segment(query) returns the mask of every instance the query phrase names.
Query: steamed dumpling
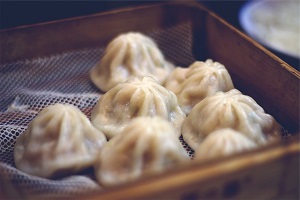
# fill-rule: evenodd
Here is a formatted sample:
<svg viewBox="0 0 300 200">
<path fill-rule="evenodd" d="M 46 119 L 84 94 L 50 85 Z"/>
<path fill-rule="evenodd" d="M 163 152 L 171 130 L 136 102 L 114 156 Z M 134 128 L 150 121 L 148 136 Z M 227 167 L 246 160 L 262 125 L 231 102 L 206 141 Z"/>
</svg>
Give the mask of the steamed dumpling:
<svg viewBox="0 0 300 200">
<path fill-rule="evenodd" d="M 200 61 L 195 62 L 187 68 L 176 68 L 172 73 L 168 79 L 166 80 L 165 87 L 173 92 L 177 95 L 179 104 L 184 112 L 187 114 L 189 114 L 192 108 L 199 102 L 205 98 L 216 93 L 220 91 L 226 92 L 234 88 L 231 78 L 228 72 L 224 66 L 217 62 L 213 62 L 210 58 L 204 62 Z"/>
<path fill-rule="evenodd" d="M 169 90 L 173 92 L 178 96 L 178 95 L 182 89 L 181 88 L 181 84 L 185 81 L 187 77 L 187 73 L 189 72 L 189 68 L 177 67 L 172 71 L 172 72 L 168 78 L 166 80 L 164 86 Z"/>
<path fill-rule="evenodd" d="M 101 60 L 96 66 L 92 68 L 90 75 L 91 75 L 91 79 L 95 85 L 103 91 L 107 91 L 119 83 L 126 81 L 128 79 L 138 76 L 144 76 L 146 75 L 154 77 L 159 84 L 163 84 L 168 75 L 170 74 L 174 67 L 170 62 L 166 61 L 162 53 L 156 44 L 152 39 L 147 36 L 140 33 L 131 32 L 120 35 L 110 42 L 106 49 L 105 53 Z"/>
<path fill-rule="evenodd" d="M 196 149 L 194 157 L 195 160 L 201 160 L 201 161 L 215 158 L 219 158 L 228 156 L 232 154 L 239 153 L 253 149 L 257 147 L 258 145 L 253 141 L 239 132 L 229 128 L 224 128 L 226 129 L 220 129 L 212 132 L 206 137 L 201 145 Z"/>
<path fill-rule="evenodd" d="M 95 128 L 84 114 L 77 108 L 71 105 L 56 104 L 47 107 L 40 112 L 31 122 L 25 132 L 17 139 L 14 150 L 14 156 L 16 167 L 21 170 L 29 174 L 44 177 L 51 177 L 69 174 L 73 172 L 77 172 L 86 168 L 93 166 L 97 154 L 107 142 L 106 138 L 103 133 Z"/>
<path fill-rule="evenodd" d="M 188 154 L 181 144 L 179 140 L 175 135 L 175 131 L 172 125 L 167 121 L 159 117 L 137 117 L 131 121 L 128 125 L 122 132 L 111 139 L 105 146 L 101 152 L 99 159 L 95 167 L 95 171 L 97 179 L 100 183 L 107 186 L 119 184 L 134 180 L 144 175 L 161 172 L 167 169 L 177 166 L 178 164 L 186 162 L 190 160 Z"/>
<path fill-rule="evenodd" d="M 176 130 L 176 134 L 179 138 L 182 123 L 185 117 L 185 113 L 181 110 L 178 104 L 176 95 L 157 83 L 152 77 L 147 76 L 145 77 L 137 77 L 129 80 L 116 86 L 103 95 L 92 110 L 91 119 L 92 123 L 103 132 L 107 137 L 109 139 L 121 132 L 126 125 L 134 118 L 138 116 L 159 116 L 172 123 Z"/>
<path fill-rule="evenodd" d="M 189 115 L 185 120 L 182 126 L 182 133 L 184 141 L 194 150 L 201 144 L 205 137 L 215 130 L 223 128 L 231 128 L 240 132 L 258 144 L 266 143 L 266 136 L 276 137 L 280 135 L 280 126 L 271 115 L 265 113 L 262 107 L 261 107 L 250 97 L 242 94 L 239 90 L 234 89 L 227 92 L 219 92 L 211 96 L 206 98 L 197 104 L 195 106 Z"/>
</svg>

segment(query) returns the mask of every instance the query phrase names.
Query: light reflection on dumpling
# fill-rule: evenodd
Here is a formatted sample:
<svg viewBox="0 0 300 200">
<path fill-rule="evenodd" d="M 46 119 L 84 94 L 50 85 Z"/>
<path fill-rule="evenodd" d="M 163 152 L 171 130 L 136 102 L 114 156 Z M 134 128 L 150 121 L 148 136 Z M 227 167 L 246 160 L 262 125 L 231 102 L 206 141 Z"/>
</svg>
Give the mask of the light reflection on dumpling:
<svg viewBox="0 0 300 200">
<path fill-rule="evenodd" d="M 246 136 L 258 144 L 265 144 L 267 137 L 279 137 L 281 132 L 280 126 L 271 115 L 265 113 L 262 107 L 259 106 L 251 97 L 244 95 L 236 89 L 234 89 L 227 92 L 219 92 L 211 96 L 206 98 L 197 104 L 195 106 L 183 123 L 182 128 L 182 133 L 184 141 L 193 149 L 195 150 L 211 132 L 221 128 L 231 128 L 241 132 Z"/>
<path fill-rule="evenodd" d="M 29 174 L 44 177 L 53 177 L 73 173 L 92 166 L 98 153 L 107 142 L 105 135 L 93 126 L 87 117 L 77 108 L 71 105 L 56 104 L 44 108 L 30 123 L 26 131 L 20 135 L 16 142 L 14 150 L 14 156 L 16 167 L 21 170 Z"/>
<path fill-rule="evenodd" d="M 105 53 L 96 66 L 93 67 L 90 73 L 91 79 L 95 85 L 103 91 L 107 91 L 119 83 L 126 81 L 128 79 L 138 76 L 145 76 L 145 75 L 154 77 L 159 84 L 163 84 L 165 80 L 174 68 L 174 65 L 167 61 L 165 59 L 162 53 L 155 42 L 149 37 L 140 33 L 134 32 L 128 32 L 120 35 L 111 41 L 107 47 Z"/>
<path fill-rule="evenodd" d="M 180 108 L 178 104 L 176 95 L 159 84 L 150 76 L 146 76 L 144 77 L 138 77 L 131 79 L 119 84 L 110 90 L 101 97 L 95 106 L 92 111 L 91 118 L 92 123 L 104 133 L 108 139 L 109 139 L 121 132 L 128 123 L 134 118 L 140 116 L 159 116 L 168 121 L 175 127 L 177 137 L 181 136 L 181 126 L 183 121 L 186 116 L 184 112 Z"/>
<path fill-rule="evenodd" d="M 114 137 L 106 144 L 101 152 L 97 163 L 95 167 L 95 171 L 97 179 L 100 183 L 106 186 L 115 185 L 127 182 L 132 181 L 142 176 L 161 172 L 167 169 L 173 168 L 182 163 L 182 164 L 190 161 L 189 156 L 177 137 L 176 137 L 174 128 L 169 122 L 159 117 L 137 117 L 131 121 L 125 129 L 119 134 Z"/>
</svg>

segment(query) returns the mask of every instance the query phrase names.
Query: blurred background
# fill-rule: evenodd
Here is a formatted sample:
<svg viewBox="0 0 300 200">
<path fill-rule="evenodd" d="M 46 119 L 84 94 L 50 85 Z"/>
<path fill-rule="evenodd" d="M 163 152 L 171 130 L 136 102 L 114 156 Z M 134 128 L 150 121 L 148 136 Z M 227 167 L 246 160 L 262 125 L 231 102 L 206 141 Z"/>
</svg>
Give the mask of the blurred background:
<svg viewBox="0 0 300 200">
<path fill-rule="evenodd" d="M 138 1 L 137 0 L 133 1 L 115 0 L 110 1 L 108 0 L 94 0 L 82 1 L 78 0 L 66 1 L 46 1 L 38 0 L 30 1 L 0 0 L 0 16 L 1 14 L 0 28 L 2 29 L 36 23 L 72 17 L 85 15 L 118 8 L 137 5 L 161 3 L 166 1 L 159 1 L 155 0 L 147 1 L 142 0 Z M 240 9 L 247 1 L 245 0 L 232 0 L 228 1 L 216 0 L 200 0 L 199 2 L 203 4 L 223 17 L 233 24 L 240 28 L 238 21 L 238 13 Z"/>
<path fill-rule="evenodd" d="M 142 0 L 138 1 L 111 0 L 113 1 L 105 0 L 91 0 L 85 1 L 75 0 L 69 1 L 46 1 L 38 0 L 30 1 L 0 0 L 0 30 L 4 29 L 26 25 L 56 20 L 73 17 L 86 15 L 119 8 L 131 6 L 160 3 L 166 1 L 157 1 L 155 0 L 147 1 Z M 198 0 L 198 2 L 202 4 L 220 16 L 239 30 L 245 32 L 240 23 L 239 18 L 239 14 L 242 8 L 252 0 L 231 0 L 227 1 L 219 0 Z M 292 57 L 272 49 L 268 49 L 271 51 L 283 60 L 295 68 L 299 70 L 300 63 L 299 58 Z M 293 0 L 296 1 L 300 0 Z"/>
</svg>

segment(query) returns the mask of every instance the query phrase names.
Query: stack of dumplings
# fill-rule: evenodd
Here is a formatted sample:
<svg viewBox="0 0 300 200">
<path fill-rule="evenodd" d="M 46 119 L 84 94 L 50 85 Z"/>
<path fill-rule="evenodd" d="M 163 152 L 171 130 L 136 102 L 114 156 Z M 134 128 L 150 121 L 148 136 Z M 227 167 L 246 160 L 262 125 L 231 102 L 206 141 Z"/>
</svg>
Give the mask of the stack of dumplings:
<svg viewBox="0 0 300 200">
<path fill-rule="evenodd" d="M 281 127 L 272 116 L 264 112 L 263 108 L 257 104 L 255 100 L 235 89 L 230 76 L 224 65 L 209 59 L 204 62 L 196 61 L 186 68 L 176 67 L 166 60 L 155 42 L 150 38 L 140 33 L 131 33 L 121 34 L 109 43 L 101 60 L 90 71 L 91 81 L 103 92 L 95 106 L 92 108 L 90 121 L 76 106 L 61 104 L 56 104 L 45 108 L 32 120 L 27 129 L 17 140 L 14 151 L 15 167 L 29 174 L 48 178 L 69 175 L 93 166 L 97 181 L 104 186 L 114 186 L 138 179 L 143 176 L 164 171 L 190 161 L 187 151 L 179 140 L 181 135 L 186 144 L 195 152 L 194 159 L 202 162 L 211 159 L 215 159 L 253 149 L 265 144 L 273 138 L 280 139 Z"/>
</svg>

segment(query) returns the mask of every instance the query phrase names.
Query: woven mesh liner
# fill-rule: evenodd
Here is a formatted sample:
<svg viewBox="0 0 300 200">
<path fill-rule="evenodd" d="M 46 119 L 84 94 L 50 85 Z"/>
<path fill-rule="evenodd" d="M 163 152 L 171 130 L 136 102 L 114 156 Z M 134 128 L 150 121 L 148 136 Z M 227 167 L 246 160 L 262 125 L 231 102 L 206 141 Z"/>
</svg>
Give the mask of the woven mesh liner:
<svg viewBox="0 0 300 200">
<path fill-rule="evenodd" d="M 105 47 L 98 47 L 100 48 L 87 49 L 55 55 L 49 57 L 18 61 L 14 63 L 6 64 L 0 66 L 0 84 L 1 82 L 0 95 L 0 183 L 4 184 L 5 188 L 12 192 L 15 198 L 19 198 L 32 197 L 36 198 L 51 197 L 73 197 L 97 190 L 101 189 L 94 179 L 89 173 L 85 174 L 68 177 L 58 180 L 51 180 L 29 175 L 15 168 L 13 156 L 13 151 L 15 142 L 19 135 L 25 131 L 30 121 L 45 107 L 57 103 L 63 103 L 75 105 L 77 107 L 89 117 L 92 109 L 101 95 L 98 89 L 94 86 L 90 80 L 89 73 L 90 69 L 96 64 L 103 53 Z M 154 39 L 168 60 L 170 60 L 174 63 L 183 66 L 188 66 L 195 60 L 192 54 L 192 27 L 190 22 L 185 22 L 169 28 L 145 33 Z M 193 152 L 183 141 L 181 136 L 180 140 L 191 157 L 193 156 Z"/>
</svg>

